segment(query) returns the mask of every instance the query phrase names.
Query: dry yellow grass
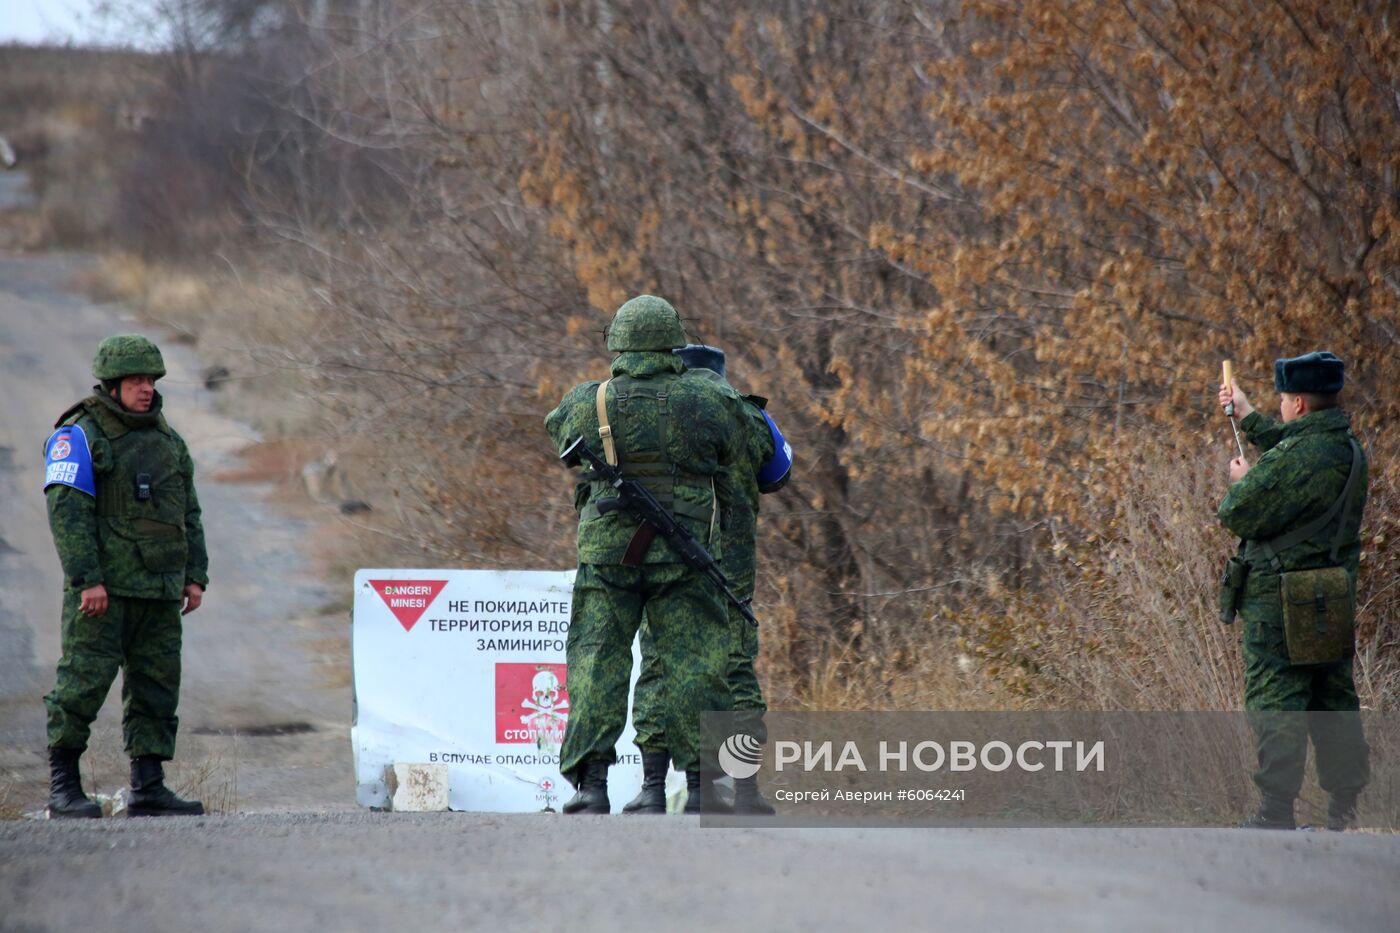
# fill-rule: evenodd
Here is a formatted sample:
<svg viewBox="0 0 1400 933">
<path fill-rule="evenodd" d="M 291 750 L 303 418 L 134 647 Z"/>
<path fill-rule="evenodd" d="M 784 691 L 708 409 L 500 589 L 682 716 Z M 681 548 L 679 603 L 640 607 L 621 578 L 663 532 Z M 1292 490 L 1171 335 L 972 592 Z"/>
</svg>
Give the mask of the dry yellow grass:
<svg viewBox="0 0 1400 933">
<path fill-rule="evenodd" d="M 164 766 L 166 784 L 181 797 L 202 801 L 207 813 L 235 813 L 238 803 L 238 757 L 236 740 L 225 748 L 196 736 L 182 736 L 179 757 Z M 80 761 L 84 791 L 102 805 L 105 816 L 113 816 L 120 806 L 130 779 L 130 760 L 122 749 L 119 730 L 109 726 L 99 726 L 94 731 L 87 751 Z M 42 799 L 35 804 L 42 810 Z"/>
<path fill-rule="evenodd" d="M 128 303 L 144 316 L 187 333 L 213 303 L 214 287 L 210 281 L 193 273 L 166 265 L 154 264 L 130 253 L 110 252 L 102 256 L 95 271 L 89 274 L 85 282 L 88 291 L 96 297 Z"/>
<path fill-rule="evenodd" d="M 0 821 L 23 819 L 33 808 L 27 807 L 25 802 L 20 799 L 19 786 L 11 781 L 0 785 Z"/>
<path fill-rule="evenodd" d="M 100 242 L 113 232 L 121 178 L 140 116 L 149 110 L 149 100 L 157 85 L 152 56 L 83 49 L 0 46 L 0 127 L 15 148 L 21 170 L 27 172 L 38 206 L 24 223 L 22 234 L 10 233 L 9 242 L 27 249 L 43 245 L 70 248 Z"/>
<path fill-rule="evenodd" d="M 318 313 L 302 279 L 265 267 L 248 271 L 229 263 L 189 265 L 173 261 L 150 261 L 127 251 L 106 252 L 82 285 L 97 299 L 124 302 L 146 320 L 196 344 L 206 365 L 227 368 L 225 405 L 229 413 L 276 438 L 302 437 L 321 419 L 315 363 L 318 336 L 327 321 Z"/>
</svg>

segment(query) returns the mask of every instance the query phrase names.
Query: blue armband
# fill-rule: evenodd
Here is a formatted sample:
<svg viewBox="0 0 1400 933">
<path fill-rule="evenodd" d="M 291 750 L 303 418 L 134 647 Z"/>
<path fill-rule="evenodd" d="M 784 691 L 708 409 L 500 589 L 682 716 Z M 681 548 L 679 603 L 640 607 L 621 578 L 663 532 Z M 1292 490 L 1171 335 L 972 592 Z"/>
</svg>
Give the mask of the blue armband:
<svg viewBox="0 0 1400 933">
<path fill-rule="evenodd" d="M 75 424 L 59 428 L 49 438 L 45 447 L 45 469 L 44 490 L 55 484 L 67 485 L 95 497 L 95 485 L 90 448 L 85 433 L 81 427 Z"/>
<path fill-rule="evenodd" d="M 760 493 L 771 493 L 781 488 L 788 480 L 792 464 L 792 449 L 774 421 L 766 410 L 760 410 L 767 424 L 774 444 L 775 453 L 761 466 L 758 475 Z"/>
</svg>

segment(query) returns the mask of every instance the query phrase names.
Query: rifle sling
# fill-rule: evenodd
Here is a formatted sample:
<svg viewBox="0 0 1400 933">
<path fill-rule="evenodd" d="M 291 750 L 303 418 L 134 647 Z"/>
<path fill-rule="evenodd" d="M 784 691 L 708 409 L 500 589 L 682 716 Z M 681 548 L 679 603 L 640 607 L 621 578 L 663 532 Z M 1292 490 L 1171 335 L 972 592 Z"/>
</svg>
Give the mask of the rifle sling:
<svg viewBox="0 0 1400 933">
<path fill-rule="evenodd" d="M 596 406 L 599 424 L 599 434 L 603 442 L 605 458 L 609 465 L 617 466 L 619 462 L 607 414 L 606 403 L 606 391 L 611 379 L 602 382 L 598 387 L 596 397 Z"/>
</svg>

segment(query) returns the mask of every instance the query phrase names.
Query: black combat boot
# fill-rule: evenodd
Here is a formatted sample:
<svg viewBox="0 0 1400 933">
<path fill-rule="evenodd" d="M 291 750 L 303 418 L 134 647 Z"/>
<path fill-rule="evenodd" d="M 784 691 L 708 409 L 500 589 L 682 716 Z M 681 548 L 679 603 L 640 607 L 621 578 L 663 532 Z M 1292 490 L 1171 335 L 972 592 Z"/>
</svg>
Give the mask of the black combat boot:
<svg viewBox="0 0 1400 933">
<path fill-rule="evenodd" d="M 687 797 L 683 810 L 685 814 L 697 814 L 701 813 L 718 814 L 733 813 L 733 806 L 718 795 L 715 783 L 710 782 L 702 789 L 702 773 L 698 770 L 686 770 L 687 788 Z"/>
<path fill-rule="evenodd" d="M 762 795 L 755 776 L 735 780 L 735 794 L 733 808 L 733 813 L 747 815 L 775 815 L 775 809 Z"/>
<path fill-rule="evenodd" d="M 1356 826 L 1357 818 L 1356 811 L 1358 792 L 1352 791 L 1343 793 L 1330 795 L 1329 799 L 1327 820 L 1325 825 L 1327 830 L 1340 832 Z"/>
<path fill-rule="evenodd" d="M 607 786 L 609 763 L 600 759 L 589 759 L 582 765 L 582 775 L 577 784 L 577 793 L 561 807 L 565 814 L 610 814 L 610 807 Z"/>
<path fill-rule="evenodd" d="M 1290 830 L 1297 829 L 1294 814 L 1294 799 L 1277 797 L 1266 794 L 1262 798 L 1259 806 L 1255 814 L 1240 824 L 1240 828 Z"/>
<path fill-rule="evenodd" d="M 103 815 L 101 807 L 85 795 L 81 787 L 79 761 L 82 751 L 77 749 L 49 748 L 49 761 L 51 773 L 50 794 L 47 805 L 47 814 L 50 819 L 77 818 L 99 818 Z"/>
<path fill-rule="evenodd" d="M 665 781 L 670 758 L 668 752 L 644 752 L 642 753 L 643 771 L 643 782 L 639 794 L 622 808 L 624 813 L 643 814 L 664 814 L 666 809 Z"/>
<path fill-rule="evenodd" d="M 164 785 L 162 761 L 157 755 L 146 755 L 131 759 L 130 773 L 131 777 L 131 791 L 127 806 L 127 816 L 155 816 L 204 815 L 203 802 L 184 800 L 176 795 Z"/>
</svg>

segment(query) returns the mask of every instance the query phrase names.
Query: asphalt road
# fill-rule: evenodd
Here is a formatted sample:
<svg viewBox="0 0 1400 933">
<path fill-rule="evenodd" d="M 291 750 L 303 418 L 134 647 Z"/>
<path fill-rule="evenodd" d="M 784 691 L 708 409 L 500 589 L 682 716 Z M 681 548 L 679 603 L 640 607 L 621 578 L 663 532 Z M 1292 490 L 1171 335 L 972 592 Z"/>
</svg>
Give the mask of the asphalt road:
<svg viewBox="0 0 1400 933">
<path fill-rule="evenodd" d="M 225 813 L 190 820 L 105 820 L 79 824 L 21 819 L 0 822 L 0 931 L 171 931 L 463 929 L 522 930 L 1042 930 L 1395 930 L 1400 911 L 1400 839 L 1396 835 L 1140 829 L 912 830 L 716 829 L 682 816 L 648 818 L 529 815 L 368 813 L 353 807 L 345 612 L 333 605 L 350 583 L 318 580 L 304 553 L 312 526 L 265 501 L 266 489 L 214 479 L 256 436 L 223 416 L 198 377 L 202 365 L 193 350 L 148 329 L 168 349 L 167 410 L 195 454 L 213 561 L 206 605 L 187 620 L 180 762 L 172 771 Z M 70 291 L 71 278 L 88 262 L 80 257 L 0 255 L 0 636 L 0 813 L 40 810 L 44 794 L 42 693 L 51 685 L 58 650 L 59 564 L 49 541 L 40 486 L 42 442 L 57 414 L 87 391 L 91 350 L 106 333 L 140 328 L 117 308 L 92 304 Z M 86 772 L 90 788 L 110 793 L 123 781 L 115 696 L 103 711 Z"/>
<path fill-rule="evenodd" d="M 0 823 L 0 931 L 101 929 L 107 931 L 384 930 L 940 930 L 1219 931 L 1394 930 L 1400 913 L 1400 851 L 1393 836 L 1220 830 L 763 830 L 702 828 L 695 817 L 570 817 L 545 815 L 357 813 L 324 815 L 280 814 L 163 821 L 115 819 L 93 824 Z"/>
</svg>

